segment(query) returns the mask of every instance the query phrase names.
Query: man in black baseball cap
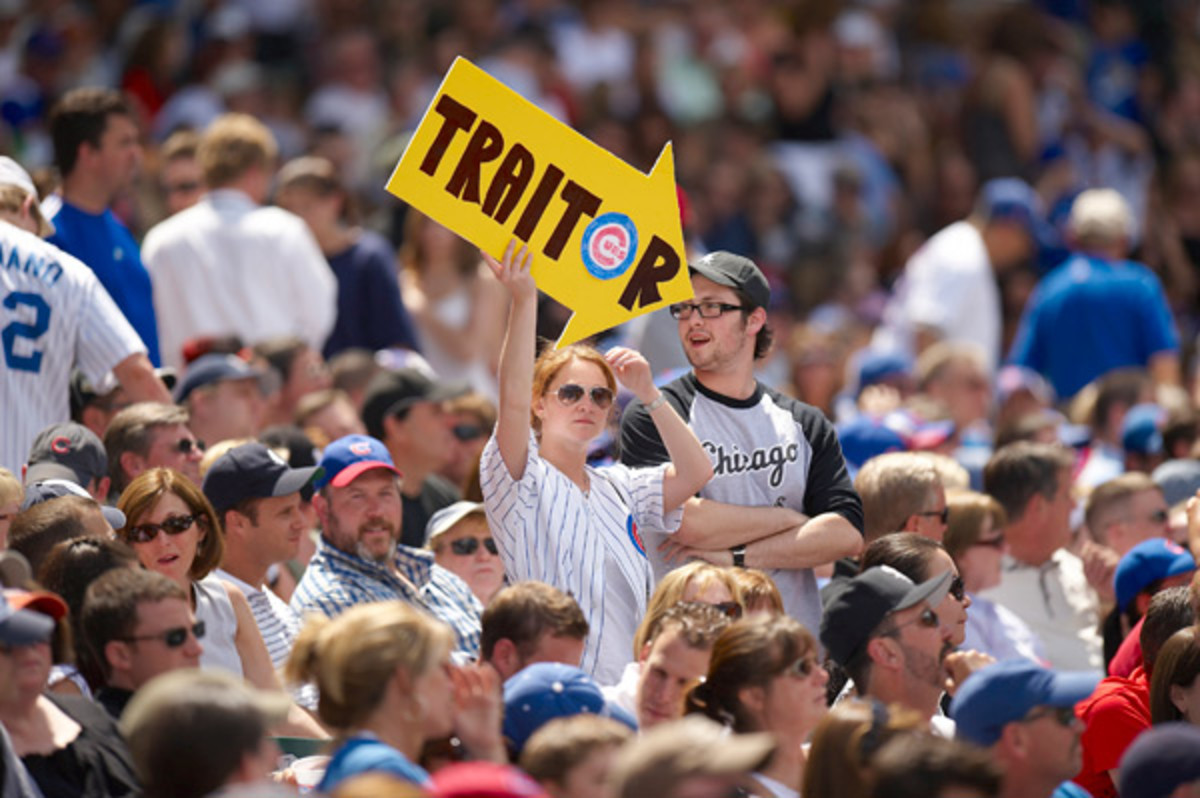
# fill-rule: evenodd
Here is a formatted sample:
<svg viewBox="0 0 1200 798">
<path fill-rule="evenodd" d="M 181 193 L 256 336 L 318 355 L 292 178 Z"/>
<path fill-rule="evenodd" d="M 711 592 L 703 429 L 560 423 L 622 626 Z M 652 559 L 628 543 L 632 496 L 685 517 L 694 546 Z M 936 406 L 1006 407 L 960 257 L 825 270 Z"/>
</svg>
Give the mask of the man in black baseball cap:
<svg viewBox="0 0 1200 798">
<path fill-rule="evenodd" d="M 435 472 L 448 462 L 455 448 L 451 428 L 444 411 L 444 401 L 465 392 L 466 386 L 438 383 L 414 367 L 378 373 L 367 387 L 362 412 L 363 421 L 370 436 L 384 442 L 397 469 L 404 475 L 401 486 L 403 513 L 401 544 L 417 548 L 424 546 L 424 531 L 432 514 L 460 499 L 457 488 Z"/>
<path fill-rule="evenodd" d="M 852 579 L 833 582 L 827 590 L 823 615 L 820 625 L 820 639 L 833 660 L 849 674 L 860 696 L 875 698 L 887 704 L 899 703 L 922 714 L 937 731 L 952 737 L 953 724 L 941 714 L 939 705 L 946 679 L 943 662 L 954 647 L 949 639 L 950 629 L 943 627 L 934 609 L 948 593 L 954 574 L 948 570 L 919 584 L 890 566 L 875 566 Z"/>
<path fill-rule="evenodd" d="M 301 626 L 300 620 L 287 604 L 272 591 L 267 583 L 268 570 L 272 565 L 295 557 L 302 538 L 309 530 L 302 513 L 300 491 L 324 473 L 318 466 L 292 469 L 279 454 L 259 443 L 249 443 L 231 449 L 213 463 L 204 477 L 203 491 L 214 507 L 225 530 L 225 547 L 219 575 L 236 585 L 245 594 L 276 669 L 283 668 Z M 310 685 L 295 691 L 298 704 L 315 709 L 316 694 Z"/>
<path fill-rule="evenodd" d="M 49 480 L 67 480 L 80 486 L 99 502 L 103 503 L 107 497 L 110 483 L 106 451 L 102 442 L 91 430 L 78 423 L 66 422 L 51 425 L 39 432 L 31 447 L 23 477 L 26 486 Z"/>
</svg>

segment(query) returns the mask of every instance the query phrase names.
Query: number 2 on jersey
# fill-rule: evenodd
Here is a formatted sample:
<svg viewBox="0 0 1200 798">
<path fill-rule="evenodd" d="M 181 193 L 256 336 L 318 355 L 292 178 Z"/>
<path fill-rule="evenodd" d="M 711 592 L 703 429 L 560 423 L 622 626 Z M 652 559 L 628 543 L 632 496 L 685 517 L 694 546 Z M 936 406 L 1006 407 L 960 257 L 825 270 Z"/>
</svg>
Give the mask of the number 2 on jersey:
<svg viewBox="0 0 1200 798">
<path fill-rule="evenodd" d="M 12 292 L 3 299 L 3 307 L 14 312 L 21 305 L 33 309 L 34 317 L 31 322 L 13 321 L 6 325 L 0 333 L 3 345 L 5 363 L 8 368 L 36 373 L 40 370 L 43 352 L 35 349 L 29 354 L 18 354 L 16 344 L 19 339 L 28 339 L 31 343 L 44 334 L 49 328 L 51 308 L 40 295 L 27 292 Z"/>
</svg>

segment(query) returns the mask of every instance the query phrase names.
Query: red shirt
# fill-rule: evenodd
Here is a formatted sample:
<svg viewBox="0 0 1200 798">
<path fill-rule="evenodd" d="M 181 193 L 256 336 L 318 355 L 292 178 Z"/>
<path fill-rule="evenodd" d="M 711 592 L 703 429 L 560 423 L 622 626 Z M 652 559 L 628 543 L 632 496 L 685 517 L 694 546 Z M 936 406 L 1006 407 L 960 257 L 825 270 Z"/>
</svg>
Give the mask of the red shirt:
<svg viewBox="0 0 1200 798">
<path fill-rule="evenodd" d="M 1132 629 L 1122 642 L 1113 658 L 1109 664 L 1108 671 L 1109 675 L 1128 677 L 1139 667 L 1143 665 L 1143 656 L 1140 641 L 1140 635 L 1144 619 L 1144 615 Z"/>
<path fill-rule="evenodd" d="M 1125 750 L 1140 733 L 1151 726 L 1148 678 L 1140 665 L 1129 677 L 1110 676 L 1101 681 L 1092 695 L 1080 702 L 1076 707 L 1076 715 L 1087 724 L 1081 738 L 1083 766 L 1073 781 L 1088 790 L 1094 798 L 1118 798 L 1118 793 L 1108 771 L 1116 769 Z"/>
</svg>

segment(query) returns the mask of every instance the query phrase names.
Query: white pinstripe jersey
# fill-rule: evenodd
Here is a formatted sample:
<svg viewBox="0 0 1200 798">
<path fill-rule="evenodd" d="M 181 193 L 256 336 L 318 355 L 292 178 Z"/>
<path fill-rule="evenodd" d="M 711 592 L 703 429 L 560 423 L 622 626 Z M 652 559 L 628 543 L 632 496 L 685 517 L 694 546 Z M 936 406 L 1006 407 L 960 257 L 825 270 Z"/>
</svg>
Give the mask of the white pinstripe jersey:
<svg viewBox="0 0 1200 798">
<path fill-rule="evenodd" d="M 673 531 L 682 522 L 681 507 L 664 516 L 662 486 L 666 465 L 635 469 L 619 465 L 598 469 L 587 467 L 591 490 L 586 494 L 567 476 L 539 456 L 537 442 L 531 432 L 523 477 L 515 482 L 504 465 L 494 434 L 485 447 L 481 463 L 481 486 L 488 520 L 509 580 L 540 580 L 574 596 L 591 626 L 580 666 L 604 686 L 618 682 L 625 664 L 633 659 L 632 640 L 646 609 L 653 581 L 639 530 L 646 529 Z"/>
<path fill-rule="evenodd" d="M 35 435 L 48 425 L 69 419 L 69 381 L 72 368 L 77 365 L 93 384 L 100 384 L 113 367 L 133 353 L 146 351 L 142 342 L 90 269 L 72 256 L 12 224 L 0 221 L 0 448 L 0 465 L 19 474 Z"/>
</svg>

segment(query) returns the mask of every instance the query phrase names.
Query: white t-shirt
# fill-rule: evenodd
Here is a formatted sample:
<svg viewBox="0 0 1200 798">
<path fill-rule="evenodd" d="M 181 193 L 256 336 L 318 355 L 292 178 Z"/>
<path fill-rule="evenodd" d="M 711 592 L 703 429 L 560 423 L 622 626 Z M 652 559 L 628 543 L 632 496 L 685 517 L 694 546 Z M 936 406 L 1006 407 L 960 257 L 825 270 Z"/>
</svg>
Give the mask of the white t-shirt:
<svg viewBox="0 0 1200 798">
<path fill-rule="evenodd" d="M 1000 355 L 1001 335 L 1001 302 L 996 281 L 981 234 L 972 223 L 961 221 L 948 226 L 934 235 L 910 257 L 896 285 L 894 294 L 884 311 L 883 321 L 872 342 L 872 348 L 915 355 L 916 328 L 928 327 L 938 330 L 944 340 L 975 343 L 981 347 L 986 357 L 989 373 L 994 372 Z"/>
</svg>

